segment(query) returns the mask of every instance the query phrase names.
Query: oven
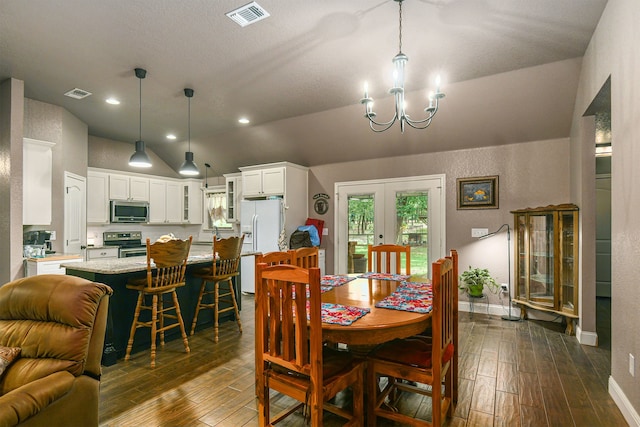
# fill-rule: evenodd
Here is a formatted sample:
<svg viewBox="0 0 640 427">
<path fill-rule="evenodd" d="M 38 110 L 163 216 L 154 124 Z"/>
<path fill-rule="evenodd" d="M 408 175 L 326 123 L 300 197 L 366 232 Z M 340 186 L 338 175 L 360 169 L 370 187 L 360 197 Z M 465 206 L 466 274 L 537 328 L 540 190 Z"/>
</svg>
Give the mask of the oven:
<svg viewBox="0 0 640 427">
<path fill-rule="evenodd" d="M 146 256 L 146 244 L 142 245 L 142 234 L 140 231 L 126 232 L 108 231 L 103 233 L 103 242 L 104 246 L 119 246 L 119 257 L 122 258 L 138 256 Z"/>
</svg>

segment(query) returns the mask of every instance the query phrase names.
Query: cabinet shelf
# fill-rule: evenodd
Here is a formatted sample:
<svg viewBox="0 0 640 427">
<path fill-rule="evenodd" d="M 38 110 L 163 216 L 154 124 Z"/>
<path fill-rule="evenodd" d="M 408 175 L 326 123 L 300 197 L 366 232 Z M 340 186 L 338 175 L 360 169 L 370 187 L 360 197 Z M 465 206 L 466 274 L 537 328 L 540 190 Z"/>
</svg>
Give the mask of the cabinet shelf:
<svg viewBox="0 0 640 427">
<path fill-rule="evenodd" d="M 572 203 L 511 211 L 514 215 L 514 229 L 516 233 L 516 239 L 514 251 L 516 255 L 515 275 L 517 279 L 514 302 L 521 305 L 522 318 L 526 318 L 526 309 L 530 308 L 559 314 L 565 317 L 568 334 L 573 334 L 573 319 L 578 318 L 578 280 L 577 275 L 578 239 L 578 207 Z"/>
</svg>

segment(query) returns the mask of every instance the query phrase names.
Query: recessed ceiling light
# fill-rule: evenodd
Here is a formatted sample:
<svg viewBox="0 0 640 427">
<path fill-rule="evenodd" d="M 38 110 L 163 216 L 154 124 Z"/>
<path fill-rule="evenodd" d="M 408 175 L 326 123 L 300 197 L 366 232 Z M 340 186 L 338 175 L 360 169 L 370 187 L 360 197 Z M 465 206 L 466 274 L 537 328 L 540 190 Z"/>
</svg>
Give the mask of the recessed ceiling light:
<svg viewBox="0 0 640 427">
<path fill-rule="evenodd" d="M 108 104 L 115 105 L 119 105 L 120 103 L 120 101 L 118 99 L 111 97 L 105 100 Z"/>
<path fill-rule="evenodd" d="M 167 134 L 166 137 L 167 139 L 174 140 L 177 138 L 176 135 L 172 134 Z"/>
<path fill-rule="evenodd" d="M 250 120 L 247 118 L 243 117 L 239 119 L 238 122 L 242 124 L 246 124 L 250 123 Z"/>
</svg>

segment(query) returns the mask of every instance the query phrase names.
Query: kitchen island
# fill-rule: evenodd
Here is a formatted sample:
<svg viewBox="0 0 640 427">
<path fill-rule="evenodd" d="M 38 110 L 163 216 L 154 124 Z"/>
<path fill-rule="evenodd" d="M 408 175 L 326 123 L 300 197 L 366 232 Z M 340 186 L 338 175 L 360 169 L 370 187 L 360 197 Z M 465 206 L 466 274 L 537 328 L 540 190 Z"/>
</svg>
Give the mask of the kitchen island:
<svg viewBox="0 0 640 427">
<path fill-rule="evenodd" d="M 116 360 L 124 357 L 137 300 L 138 292 L 126 288 L 126 283 L 132 278 L 143 278 L 146 274 L 146 255 L 136 257 L 94 260 L 83 262 L 65 263 L 61 265 L 66 268 L 66 274 L 80 277 L 109 285 L 115 291 L 110 298 L 109 313 L 102 364 L 108 366 L 115 364 Z M 210 245 L 192 245 L 185 275 L 186 286 L 177 289 L 181 312 L 187 333 L 189 333 L 194 314 L 200 288 L 201 280 L 193 276 L 193 272 L 211 264 L 212 260 L 212 249 Z M 147 327 L 137 330 L 131 354 L 150 348 L 151 338 Z M 210 309 L 200 313 L 196 330 L 200 330 L 213 325 L 213 314 Z M 176 328 L 166 332 L 165 341 L 180 338 L 180 330 Z M 234 312 L 229 312 L 220 317 L 220 321 L 235 319 Z M 240 288 L 237 276 L 233 282 L 237 296 Z M 239 308 L 241 308 L 241 298 L 237 298 Z"/>
</svg>

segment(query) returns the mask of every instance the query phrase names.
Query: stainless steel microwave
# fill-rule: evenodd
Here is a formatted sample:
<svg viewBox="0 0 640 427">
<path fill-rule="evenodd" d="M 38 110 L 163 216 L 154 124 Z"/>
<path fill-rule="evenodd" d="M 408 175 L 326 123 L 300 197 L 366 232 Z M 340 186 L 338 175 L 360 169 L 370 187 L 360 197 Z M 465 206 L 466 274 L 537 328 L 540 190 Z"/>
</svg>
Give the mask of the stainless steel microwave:
<svg viewBox="0 0 640 427">
<path fill-rule="evenodd" d="M 128 201 L 110 200 L 110 223 L 137 223 L 148 222 L 149 208 L 149 204 L 146 202 L 136 202 Z"/>
</svg>

